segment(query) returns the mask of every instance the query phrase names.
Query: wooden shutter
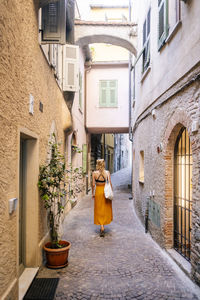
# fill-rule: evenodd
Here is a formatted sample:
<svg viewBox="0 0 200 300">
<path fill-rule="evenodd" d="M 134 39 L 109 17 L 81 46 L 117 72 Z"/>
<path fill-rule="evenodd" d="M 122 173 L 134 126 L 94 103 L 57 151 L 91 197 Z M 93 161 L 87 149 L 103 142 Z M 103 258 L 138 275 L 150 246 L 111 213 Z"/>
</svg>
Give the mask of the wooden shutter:
<svg viewBox="0 0 200 300">
<path fill-rule="evenodd" d="M 145 44 L 146 40 L 146 19 L 143 25 L 143 46 Z"/>
<path fill-rule="evenodd" d="M 50 58 L 50 63 L 52 67 L 56 68 L 57 56 L 57 48 L 56 46 L 58 45 L 52 44 L 51 44 L 49 48 Z"/>
<path fill-rule="evenodd" d="M 148 13 L 143 26 L 143 48 L 144 46 L 143 55 L 143 67 L 142 72 L 144 72 L 148 67 L 150 63 L 150 32 L 151 14 L 151 9 L 149 9 Z"/>
<path fill-rule="evenodd" d="M 56 79 L 61 89 L 62 89 L 62 71 L 63 67 L 62 52 L 62 45 L 59 45 L 58 43 L 57 48 L 57 52 L 56 67 Z"/>
<path fill-rule="evenodd" d="M 100 80 L 99 85 L 99 89 L 100 101 L 99 103 L 100 107 L 106 107 L 107 105 L 107 81 L 105 80 Z"/>
<path fill-rule="evenodd" d="M 41 43 L 56 43 L 65 44 L 66 42 L 66 2 L 65 0 L 61 0 L 59 1 L 50 3 L 43 7 L 42 8 L 42 30 Z"/>
<path fill-rule="evenodd" d="M 159 0 L 158 5 L 159 3 L 158 10 L 158 45 L 159 50 L 163 45 L 167 37 L 168 33 L 168 0 Z"/>
<path fill-rule="evenodd" d="M 85 173 L 86 175 L 87 171 L 87 144 L 83 144 L 82 147 L 82 163 L 83 173 Z"/>
<path fill-rule="evenodd" d="M 150 33 L 150 29 L 151 17 L 151 9 L 149 9 L 147 16 L 147 37 L 148 37 Z"/>
<path fill-rule="evenodd" d="M 110 80 L 109 83 L 109 92 L 108 90 L 109 96 L 109 102 L 108 100 L 109 107 L 113 107 L 117 106 L 117 80 Z"/>
<path fill-rule="evenodd" d="M 79 47 L 74 45 L 64 45 L 63 48 L 63 91 L 71 91 L 75 92 L 79 90 L 79 82 L 78 65 L 79 51 Z"/>
<path fill-rule="evenodd" d="M 118 87 L 117 80 L 100 80 L 100 86 L 99 91 L 100 97 L 100 101 L 99 103 L 100 107 L 116 107 L 117 105 L 117 97 Z"/>
<path fill-rule="evenodd" d="M 39 5 L 41 7 L 43 7 L 49 4 L 50 3 L 58 2 L 60 0 L 40 0 Z"/>
</svg>

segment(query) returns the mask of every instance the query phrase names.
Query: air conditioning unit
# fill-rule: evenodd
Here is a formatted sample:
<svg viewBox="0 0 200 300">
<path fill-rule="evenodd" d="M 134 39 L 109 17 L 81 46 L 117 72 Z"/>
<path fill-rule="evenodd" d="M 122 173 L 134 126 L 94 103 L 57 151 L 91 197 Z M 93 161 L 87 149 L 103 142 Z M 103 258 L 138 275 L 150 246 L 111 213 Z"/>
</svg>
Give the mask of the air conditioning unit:
<svg viewBox="0 0 200 300">
<path fill-rule="evenodd" d="M 63 79 L 62 81 L 63 85 L 62 87 L 63 91 L 68 91 L 77 92 L 79 89 L 79 69 L 78 65 L 79 59 L 79 48 L 78 46 L 66 44 L 67 45 L 63 45 Z"/>
</svg>

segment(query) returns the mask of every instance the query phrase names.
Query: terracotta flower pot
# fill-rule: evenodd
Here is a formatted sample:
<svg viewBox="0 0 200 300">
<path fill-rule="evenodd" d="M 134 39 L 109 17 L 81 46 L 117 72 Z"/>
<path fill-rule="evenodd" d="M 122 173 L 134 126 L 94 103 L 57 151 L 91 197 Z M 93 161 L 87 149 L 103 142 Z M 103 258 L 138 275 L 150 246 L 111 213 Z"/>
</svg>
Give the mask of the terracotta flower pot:
<svg viewBox="0 0 200 300">
<path fill-rule="evenodd" d="M 71 243 L 67 241 L 60 241 L 59 244 L 64 246 L 62 248 L 54 249 L 51 248 L 52 243 L 50 242 L 49 242 L 44 245 L 44 249 L 46 253 L 47 264 L 45 265 L 49 268 L 62 268 L 68 265 L 68 258 L 69 250 L 71 246 Z"/>
</svg>

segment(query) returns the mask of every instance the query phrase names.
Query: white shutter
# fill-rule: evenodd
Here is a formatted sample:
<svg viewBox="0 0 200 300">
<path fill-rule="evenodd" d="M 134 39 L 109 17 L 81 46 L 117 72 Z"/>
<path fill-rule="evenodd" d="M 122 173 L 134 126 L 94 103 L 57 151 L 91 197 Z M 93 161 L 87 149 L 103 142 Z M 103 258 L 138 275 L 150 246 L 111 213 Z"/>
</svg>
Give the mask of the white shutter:
<svg viewBox="0 0 200 300">
<path fill-rule="evenodd" d="M 51 44 L 49 49 L 50 51 L 50 61 L 51 67 L 52 65 L 55 69 L 56 68 L 57 56 L 57 45 L 55 44 Z"/>
<path fill-rule="evenodd" d="M 61 0 L 59 1 L 50 3 L 43 7 L 42 8 L 42 24 L 41 43 L 56 43 L 65 44 L 66 42 L 66 0 Z"/>
<path fill-rule="evenodd" d="M 62 45 L 57 45 L 58 49 L 57 47 L 57 66 L 56 70 L 57 80 L 60 87 L 62 90 L 62 72 L 63 68 L 62 55 Z"/>
<path fill-rule="evenodd" d="M 63 46 L 63 91 L 71 91 L 75 92 L 79 90 L 79 78 L 78 67 L 79 51 L 79 47 L 74 45 L 68 45 L 68 44 Z"/>
</svg>

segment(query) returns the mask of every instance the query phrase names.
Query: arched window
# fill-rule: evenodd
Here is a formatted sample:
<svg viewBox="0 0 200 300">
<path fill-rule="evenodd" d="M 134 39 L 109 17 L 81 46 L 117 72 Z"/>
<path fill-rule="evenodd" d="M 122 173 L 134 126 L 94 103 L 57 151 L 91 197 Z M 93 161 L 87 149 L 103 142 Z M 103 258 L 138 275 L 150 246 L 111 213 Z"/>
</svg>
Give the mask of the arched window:
<svg viewBox="0 0 200 300">
<path fill-rule="evenodd" d="M 187 130 L 184 126 L 180 131 L 176 141 L 174 152 L 174 248 L 182 255 L 188 260 L 190 260 L 191 246 L 191 239 L 192 217 L 192 154 L 191 145 Z"/>
</svg>

